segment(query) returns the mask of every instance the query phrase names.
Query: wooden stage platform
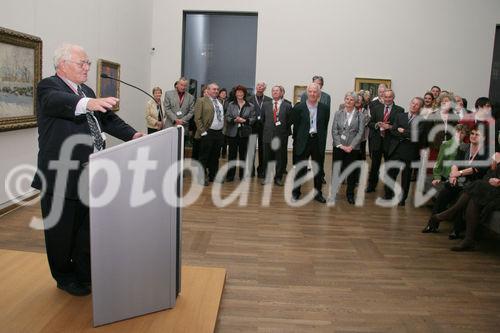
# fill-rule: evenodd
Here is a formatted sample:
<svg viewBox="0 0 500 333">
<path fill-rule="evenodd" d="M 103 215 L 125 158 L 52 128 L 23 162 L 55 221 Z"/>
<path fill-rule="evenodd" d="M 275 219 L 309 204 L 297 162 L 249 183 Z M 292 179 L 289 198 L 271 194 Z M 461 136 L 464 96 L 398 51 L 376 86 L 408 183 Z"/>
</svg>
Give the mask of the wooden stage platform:
<svg viewBox="0 0 500 333">
<path fill-rule="evenodd" d="M 186 266 L 182 267 L 182 289 L 175 308 L 138 317 L 95 328 L 92 324 L 92 296 L 74 297 L 56 288 L 55 282 L 51 276 L 45 254 L 5 250 L 0 250 L 0 332 L 16 333 L 21 332 L 113 332 L 194 332 L 198 333 L 214 331 L 227 270 L 220 268 L 196 267 Z"/>
</svg>

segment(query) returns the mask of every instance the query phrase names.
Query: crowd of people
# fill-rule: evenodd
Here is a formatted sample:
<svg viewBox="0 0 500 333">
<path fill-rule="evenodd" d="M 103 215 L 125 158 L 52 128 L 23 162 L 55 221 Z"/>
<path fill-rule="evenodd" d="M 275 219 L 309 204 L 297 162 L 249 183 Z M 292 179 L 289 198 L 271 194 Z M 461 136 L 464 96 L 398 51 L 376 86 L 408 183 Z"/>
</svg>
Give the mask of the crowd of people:
<svg viewBox="0 0 500 333">
<path fill-rule="evenodd" d="M 498 127 L 492 114 L 492 104 L 487 97 L 478 98 L 472 111 L 467 108 L 467 100 L 449 91 L 443 91 L 436 85 L 422 95 L 411 98 L 407 111 L 395 102 L 395 92 L 383 84 L 379 85 L 376 97 L 367 90 L 346 92 L 337 112 L 331 113 L 331 96 L 322 90 L 324 82 L 322 76 L 314 76 L 306 91 L 295 105 L 285 98 L 285 89 L 279 85 L 271 87 L 271 96 L 266 96 L 266 83 L 260 82 L 256 85 L 254 94 L 248 94 L 246 86 L 238 85 L 229 91 L 213 82 L 202 88 L 201 96 L 197 99 L 186 91 L 188 79 L 180 78 L 175 84 L 173 90 L 166 93 L 162 104 L 158 98 L 155 111 L 149 102 L 146 113 L 148 131 L 182 124 L 191 135 L 193 146 L 192 157 L 200 162 L 206 173 L 203 183 L 206 187 L 213 181 L 234 182 L 236 174 L 240 180 L 257 176 L 263 185 L 271 181 L 277 186 L 283 186 L 288 163 L 288 142 L 291 136 L 293 147 L 294 184 L 291 201 L 300 201 L 302 180 L 310 167 L 314 175 L 315 201 L 327 203 L 321 188 L 326 184 L 324 167 L 327 135 L 333 139 L 332 163 L 342 172 L 356 162 L 371 157 L 366 193 L 375 192 L 382 174 L 384 185 L 383 198 L 392 201 L 397 193 L 391 184 L 401 172 L 401 194 L 396 198 L 399 206 L 405 206 L 410 192 L 410 186 L 417 176 L 415 163 L 425 158 L 427 162 L 426 184 L 438 191 L 432 201 L 432 214 L 422 233 L 437 233 L 440 221 L 447 220 L 454 223 L 449 239 L 460 239 L 465 229 L 465 239 L 457 246 L 453 247 L 457 252 L 474 248 L 474 232 L 480 220 L 487 220 L 494 210 L 500 209 L 500 182 L 497 165 L 500 161 L 498 150 Z M 348 170 L 346 180 L 346 199 L 349 204 L 355 204 L 355 188 L 360 185 L 360 171 L 358 167 Z M 224 179 L 216 179 L 221 155 L 232 164 Z M 248 151 L 249 139 L 254 134 L 257 141 L 256 152 Z M 381 173 L 381 166 L 388 162 L 400 162 L 394 166 Z M 328 133 L 330 118 L 333 118 L 330 133 Z"/>
</svg>

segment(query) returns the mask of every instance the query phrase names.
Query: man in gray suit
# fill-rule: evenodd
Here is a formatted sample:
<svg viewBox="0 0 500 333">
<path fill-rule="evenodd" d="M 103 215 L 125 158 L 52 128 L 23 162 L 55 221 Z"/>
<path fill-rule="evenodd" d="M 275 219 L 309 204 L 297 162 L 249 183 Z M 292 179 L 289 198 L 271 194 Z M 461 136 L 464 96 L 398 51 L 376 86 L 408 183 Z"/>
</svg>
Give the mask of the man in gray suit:
<svg viewBox="0 0 500 333">
<path fill-rule="evenodd" d="M 187 135 L 188 131 L 189 120 L 194 116 L 194 97 L 186 91 L 188 85 L 188 81 L 185 77 L 181 77 L 176 84 L 174 90 L 166 91 L 164 98 L 164 110 L 166 118 L 165 123 L 165 128 L 180 125 L 184 126 L 185 131 L 185 135 Z"/>
</svg>

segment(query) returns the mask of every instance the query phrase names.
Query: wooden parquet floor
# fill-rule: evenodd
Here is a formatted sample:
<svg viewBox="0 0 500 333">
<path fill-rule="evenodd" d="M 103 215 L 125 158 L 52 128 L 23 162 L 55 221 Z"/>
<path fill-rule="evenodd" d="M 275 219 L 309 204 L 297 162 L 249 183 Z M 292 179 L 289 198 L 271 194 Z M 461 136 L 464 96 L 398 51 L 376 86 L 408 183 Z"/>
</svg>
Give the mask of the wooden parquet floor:
<svg viewBox="0 0 500 333">
<path fill-rule="evenodd" d="M 375 194 L 367 194 L 365 206 L 359 208 L 348 205 L 343 195 L 339 194 L 337 204 L 331 207 L 314 202 L 300 208 L 289 207 L 284 201 L 283 188 L 273 187 L 270 207 L 261 207 L 262 187 L 259 180 L 252 178 L 249 193 L 249 202 L 246 208 L 233 204 L 219 209 L 213 203 L 210 195 L 213 184 L 204 189 L 201 197 L 192 205 L 183 210 L 182 252 L 184 265 L 223 267 L 227 269 L 227 278 L 215 332 L 492 332 L 498 332 L 500 324 L 500 241 L 491 238 L 483 240 L 476 252 L 456 253 L 448 249 L 457 242 L 447 240 L 448 223 L 444 223 L 439 234 L 426 235 L 420 232 L 429 217 L 429 208 L 414 208 L 408 202 L 406 207 L 382 208 L 374 204 Z M 41 215 L 37 206 L 20 209 L 0 218 L 0 248 L 44 252 L 43 232 L 28 229 L 30 217 Z M 226 196 L 240 184 L 240 182 L 222 184 Z M 185 190 L 191 184 L 186 177 Z"/>
</svg>

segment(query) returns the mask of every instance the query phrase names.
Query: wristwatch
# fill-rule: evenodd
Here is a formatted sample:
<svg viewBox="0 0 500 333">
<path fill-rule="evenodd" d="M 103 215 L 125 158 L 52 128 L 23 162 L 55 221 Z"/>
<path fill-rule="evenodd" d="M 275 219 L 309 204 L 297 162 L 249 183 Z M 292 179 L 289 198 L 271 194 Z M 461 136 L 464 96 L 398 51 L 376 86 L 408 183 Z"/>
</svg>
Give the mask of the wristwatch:
<svg viewBox="0 0 500 333">
<path fill-rule="evenodd" d="M 463 171 L 461 169 L 459 172 L 460 176 L 464 175 L 463 174 Z"/>
</svg>

